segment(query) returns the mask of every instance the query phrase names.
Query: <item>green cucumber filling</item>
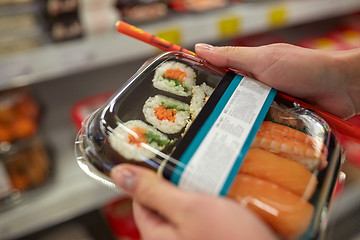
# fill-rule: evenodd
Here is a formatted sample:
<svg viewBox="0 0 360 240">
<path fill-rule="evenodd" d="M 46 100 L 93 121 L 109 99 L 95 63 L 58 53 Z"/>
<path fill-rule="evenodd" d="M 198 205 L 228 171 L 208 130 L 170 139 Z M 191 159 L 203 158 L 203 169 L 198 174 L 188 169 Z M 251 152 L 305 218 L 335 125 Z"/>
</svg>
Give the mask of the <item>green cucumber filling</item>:
<svg viewBox="0 0 360 240">
<path fill-rule="evenodd" d="M 185 111 L 186 109 L 174 104 L 175 105 L 168 104 L 164 102 L 161 102 L 161 105 L 166 109 L 173 109 L 179 111 Z"/>
<path fill-rule="evenodd" d="M 144 135 L 148 138 L 147 143 L 151 144 L 151 143 L 155 142 L 156 143 L 160 146 L 162 146 L 166 145 L 171 141 L 167 139 L 161 139 L 161 137 L 157 134 L 151 131 L 147 131 Z"/>
<path fill-rule="evenodd" d="M 175 83 L 175 86 L 182 86 L 185 92 L 188 92 L 190 90 L 186 85 L 184 82 L 181 82 L 177 79 L 171 78 L 167 78 L 163 76 L 163 78 L 170 82 L 171 82 L 171 81 Z"/>
</svg>

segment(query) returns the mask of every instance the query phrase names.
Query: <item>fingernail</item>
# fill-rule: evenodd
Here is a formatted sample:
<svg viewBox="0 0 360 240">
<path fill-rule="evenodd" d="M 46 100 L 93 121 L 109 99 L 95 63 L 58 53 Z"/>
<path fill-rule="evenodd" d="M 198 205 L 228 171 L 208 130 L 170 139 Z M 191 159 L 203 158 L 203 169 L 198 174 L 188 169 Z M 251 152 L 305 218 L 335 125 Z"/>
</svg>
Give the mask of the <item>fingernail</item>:
<svg viewBox="0 0 360 240">
<path fill-rule="evenodd" d="M 125 191 L 131 191 L 134 185 L 135 179 L 135 174 L 127 169 L 121 166 L 116 166 L 118 167 L 113 168 L 111 175 L 116 184 Z"/>
<path fill-rule="evenodd" d="M 214 49 L 214 46 L 204 43 L 199 43 L 195 45 L 195 48 L 198 50 L 204 50 L 209 51 Z"/>
</svg>

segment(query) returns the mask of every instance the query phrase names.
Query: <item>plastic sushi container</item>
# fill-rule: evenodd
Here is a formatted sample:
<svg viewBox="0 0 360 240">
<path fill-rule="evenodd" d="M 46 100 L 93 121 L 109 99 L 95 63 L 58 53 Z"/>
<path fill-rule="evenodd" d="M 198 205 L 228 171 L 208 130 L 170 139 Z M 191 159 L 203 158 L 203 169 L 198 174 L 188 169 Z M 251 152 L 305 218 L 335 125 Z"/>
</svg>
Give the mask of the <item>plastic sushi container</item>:
<svg viewBox="0 0 360 240">
<path fill-rule="evenodd" d="M 317 239 L 322 236 L 330 203 L 343 159 L 343 151 L 327 122 L 316 113 L 282 97 L 277 91 L 251 78 L 242 76 L 231 71 L 215 67 L 195 56 L 186 53 L 173 51 L 161 54 L 149 60 L 100 108 L 85 119 L 77 137 L 75 147 L 78 164 L 85 173 L 112 188 L 118 189 L 109 176 L 111 169 L 118 164 L 127 163 L 138 165 L 151 169 L 180 188 L 205 194 L 225 196 L 251 209 L 258 215 L 283 239 Z"/>
</svg>

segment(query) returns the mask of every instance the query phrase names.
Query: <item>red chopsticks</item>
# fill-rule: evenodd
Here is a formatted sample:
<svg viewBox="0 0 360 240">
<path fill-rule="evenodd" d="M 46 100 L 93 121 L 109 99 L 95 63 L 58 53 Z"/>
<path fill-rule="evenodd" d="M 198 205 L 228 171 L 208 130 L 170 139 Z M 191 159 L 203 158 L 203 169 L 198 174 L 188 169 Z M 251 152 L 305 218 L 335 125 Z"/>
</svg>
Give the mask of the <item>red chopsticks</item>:
<svg viewBox="0 0 360 240">
<path fill-rule="evenodd" d="M 165 51 L 179 51 L 194 55 L 195 55 L 195 53 L 170 42 L 154 35 L 136 27 L 125 22 L 121 21 L 117 21 L 116 25 L 117 29 L 118 32 L 134 38 L 141 41 L 151 45 Z"/>
</svg>

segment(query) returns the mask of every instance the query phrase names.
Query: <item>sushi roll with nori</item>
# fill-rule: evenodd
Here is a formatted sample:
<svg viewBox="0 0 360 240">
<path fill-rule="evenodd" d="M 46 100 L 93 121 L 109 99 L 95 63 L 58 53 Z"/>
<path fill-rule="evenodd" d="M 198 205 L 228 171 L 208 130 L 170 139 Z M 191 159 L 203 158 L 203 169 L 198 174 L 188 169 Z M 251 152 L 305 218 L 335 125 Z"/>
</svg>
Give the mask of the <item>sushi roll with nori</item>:
<svg viewBox="0 0 360 240">
<path fill-rule="evenodd" d="M 214 89 L 214 88 L 211 87 L 204 83 L 200 84 L 202 85 L 198 85 L 193 88 L 192 93 L 192 97 L 190 105 L 191 120 L 194 120 L 198 115 L 201 110 L 209 98 L 212 93 Z"/>
<path fill-rule="evenodd" d="M 146 120 L 158 129 L 164 133 L 173 134 L 177 133 L 183 129 L 187 123 L 187 122 L 190 117 L 189 105 L 185 103 L 172 98 L 167 97 L 162 95 L 156 95 L 147 99 L 143 107 L 143 112 Z"/>
<path fill-rule="evenodd" d="M 131 160 L 142 161 L 156 157 L 156 153 L 151 148 L 161 151 L 171 142 L 166 135 L 160 132 L 153 127 L 139 120 L 131 120 L 123 124 L 118 125 L 109 135 L 109 141 L 112 148 L 125 158 Z"/>
<path fill-rule="evenodd" d="M 154 76 L 153 80 L 153 84 L 155 88 L 172 93 L 176 95 L 189 97 L 192 93 L 192 89 L 196 83 L 196 74 L 194 70 L 190 67 L 182 63 L 173 61 L 168 61 L 161 64 L 157 69 Z"/>
</svg>

